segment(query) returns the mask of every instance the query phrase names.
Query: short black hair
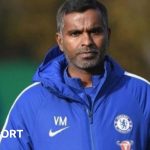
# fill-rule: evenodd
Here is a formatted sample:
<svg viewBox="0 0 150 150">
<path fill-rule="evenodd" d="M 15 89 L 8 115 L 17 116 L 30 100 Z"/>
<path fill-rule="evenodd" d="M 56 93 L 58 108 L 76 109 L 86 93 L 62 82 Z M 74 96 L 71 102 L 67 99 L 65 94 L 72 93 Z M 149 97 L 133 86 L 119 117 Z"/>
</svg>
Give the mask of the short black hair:
<svg viewBox="0 0 150 150">
<path fill-rule="evenodd" d="M 63 23 L 63 19 L 64 15 L 74 12 L 83 12 L 89 9 L 95 9 L 99 10 L 102 15 L 102 19 L 104 26 L 108 27 L 108 19 L 107 10 L 105 6 L 100 2 L 96 0 L 66 0 L 60 7 L 58 10 L 56 19 L 57 23 L 57 32 L 60 32 L 62 29 Z"/>
</svg>

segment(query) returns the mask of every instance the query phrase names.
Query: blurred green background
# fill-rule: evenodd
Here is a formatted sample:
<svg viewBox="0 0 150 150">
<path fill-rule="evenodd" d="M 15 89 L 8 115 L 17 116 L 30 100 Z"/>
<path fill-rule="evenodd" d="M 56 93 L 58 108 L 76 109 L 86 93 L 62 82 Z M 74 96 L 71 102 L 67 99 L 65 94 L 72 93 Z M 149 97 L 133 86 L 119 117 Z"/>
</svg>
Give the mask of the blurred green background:
<svg viewBox="0 0 150 150">
<path fill-rule="evenodd" d="M 37 66 L 42 60 L 48 48 L 52 46 L 56 43 L 55 38 L 56 27 L 55 18 L 56 13 L 59 6 L 64 0 L 38 0 L 36 1 L 32 0 L 28 1 L 24 0 L 1 0 L 0 3 L 0 127 L 1 129 L 9 109 L 15 99 L 20 92 L 27 86 L 31 84 L 32 78 Z M 108 0 L 100 0 L 107 6 L 108 10 L 110 23 L 111 30 L 112 29 L 110 46 L 109 51 L 110 53 L 126 70 L 144 77 L 150 81 L 150 29 L 149 31 L 150 23 L 150 10 L 149 8 L 150 4 L 150 0 L 125 0 L 127 1 L 120 0 L 116 0 L 112 1 Z"/>
</svg>

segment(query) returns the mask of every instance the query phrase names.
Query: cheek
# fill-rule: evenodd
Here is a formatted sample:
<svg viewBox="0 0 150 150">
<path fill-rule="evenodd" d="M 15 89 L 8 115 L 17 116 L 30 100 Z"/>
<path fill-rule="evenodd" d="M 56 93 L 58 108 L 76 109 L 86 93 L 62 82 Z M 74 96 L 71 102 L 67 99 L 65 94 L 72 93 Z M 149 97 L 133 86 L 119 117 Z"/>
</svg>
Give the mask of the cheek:
<svg viewBox="0 0 150 150">
<path fill-rule="evenodd" d="M 63 48 L 65 52 L 66 50 L 66 53 L 72 53 L 75 52 L 76 49 L 78 49 L 78 45 L 76 41 L 69 39 L 65 40 L 64 39 L 62 46 L 63 44 Z M 70 54 L 70 55 L 71 55 L 72 54 Z"/>
<path fill-rule="evenodd" d="M 95 38 L 95 42 L 96 46 L 100 48 L 101 47 L 104 45 L 105 45 L 106 41 L 106 38 L 105 37 L 101 37 L 96 39 Z"/>
<path fill-rule="evenodd" d="M 64 41 L 62 45 L 63 47 L 64 54 L 69 58 L 72 58 L 73 56 L 73 50 L 72 43 L 71 45 L 68 41 L 66 42 Z"/>
</svg>

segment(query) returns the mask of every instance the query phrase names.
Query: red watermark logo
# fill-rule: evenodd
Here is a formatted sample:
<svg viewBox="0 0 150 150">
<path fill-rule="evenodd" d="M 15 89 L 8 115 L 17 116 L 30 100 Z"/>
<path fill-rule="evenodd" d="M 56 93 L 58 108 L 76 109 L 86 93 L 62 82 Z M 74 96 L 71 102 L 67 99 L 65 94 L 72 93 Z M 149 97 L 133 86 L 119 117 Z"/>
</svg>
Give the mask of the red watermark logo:
<svg viewBox="0 0 150 150">
<path fill-rule="evenodd" d="M 132 144 L 133 146 L 133 141 L 123 140 L 125 141 L 117 141 L 117 144 L 120 146 L 121 150 L 131 150 Z"/>
</svg>

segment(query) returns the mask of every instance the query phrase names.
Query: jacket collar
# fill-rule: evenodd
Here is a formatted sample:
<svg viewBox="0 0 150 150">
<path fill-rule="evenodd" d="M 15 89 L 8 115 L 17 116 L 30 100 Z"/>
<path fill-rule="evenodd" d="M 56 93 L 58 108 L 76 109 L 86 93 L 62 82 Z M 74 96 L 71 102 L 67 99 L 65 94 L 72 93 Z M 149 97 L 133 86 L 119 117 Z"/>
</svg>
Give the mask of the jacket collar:
<svg viewBox="0 0 150 150">
<path fill-rule="evenodd" d="M 67 66 L 67 62 L 64 55 L 60 50 L 58 46 L 56 46 L 51 49 L 50 49 L 41 65 L 38 68 L 33 78 L 34 83 L 36 81 L 37 81 L 42 83 L 44 87 L 45 87 L 51 91 L 59 96 L 64 97 L 68 97 L 73 100 L 74 99 L 78 101 L 80 99 L 74 92 L 70 87 L 65 84 L 64 77 L 63 78 L 64 71 Z M 112 85 L 112 82 L 114 82 L 124 74 L 124 70 L 109 56 L 106 56 L 105 60 L 107 64 L 105 68 L 105 69 L 107 73 L 105 73 L 105 79 L 103 83 L 100 88 L 110 86 L 110 80 Z M 109 80 L 109 84 L 107 84 L 108 82 Z"/>
</svg>

